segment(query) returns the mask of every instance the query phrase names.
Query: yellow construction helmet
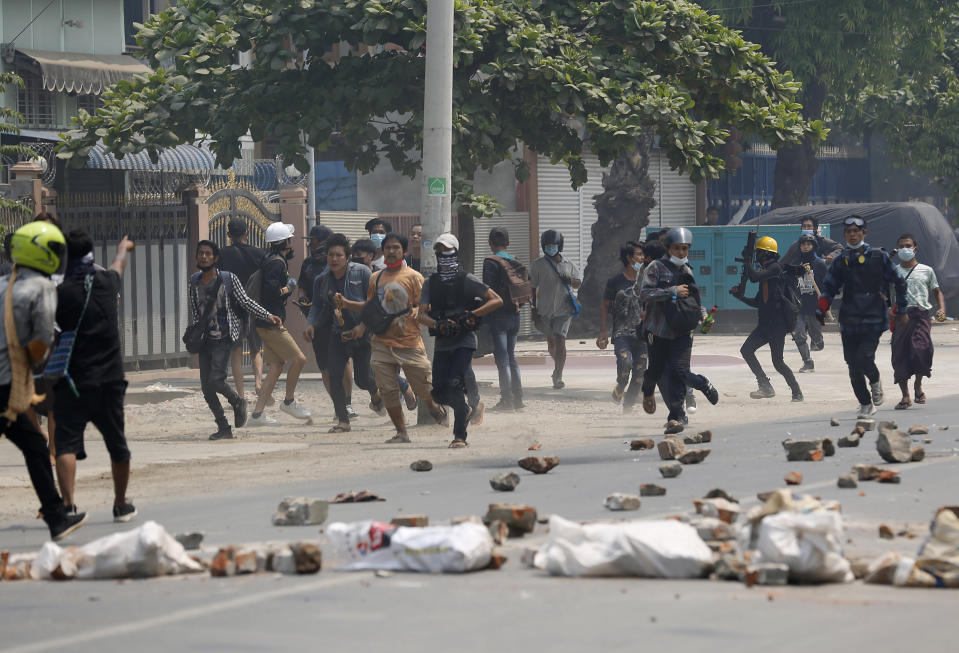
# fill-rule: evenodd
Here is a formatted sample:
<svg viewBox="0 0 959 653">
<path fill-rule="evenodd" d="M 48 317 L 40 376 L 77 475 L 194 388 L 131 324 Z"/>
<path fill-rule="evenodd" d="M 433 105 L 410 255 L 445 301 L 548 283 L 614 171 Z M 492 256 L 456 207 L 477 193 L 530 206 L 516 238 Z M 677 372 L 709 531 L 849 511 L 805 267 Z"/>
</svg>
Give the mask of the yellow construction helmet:
<svg viewBox="0 0 959 653">
<path fill-rule="evenodd" d="M 755 246 L 756 250 L 762 250 L 778 254 L 778 245 L 776 240 L 771 237 L 766 236 L 758 239 Z"/>
</svg>

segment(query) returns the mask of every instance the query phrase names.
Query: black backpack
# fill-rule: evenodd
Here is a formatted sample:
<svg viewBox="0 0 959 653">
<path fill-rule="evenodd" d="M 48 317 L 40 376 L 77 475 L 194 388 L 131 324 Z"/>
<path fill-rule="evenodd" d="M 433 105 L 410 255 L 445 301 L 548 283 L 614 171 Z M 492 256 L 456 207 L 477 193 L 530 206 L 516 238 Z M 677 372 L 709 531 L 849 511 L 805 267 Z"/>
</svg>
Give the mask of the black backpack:
<svg viewBox="0 0 959 653">
<path fill-rule="evenodd" d="M 670 263 L 665 263 L 674 269 L 679 271 L 675 285 L 687 285 L 690 293 L 684 298 L 674 297 L 667 301 L 664 310 L 666 324 L 674 331 L 681 333 L 688 333 L 695 329 L 702 319 L 701 300 L 700 292 L 693 277 Z"/>
</svg>

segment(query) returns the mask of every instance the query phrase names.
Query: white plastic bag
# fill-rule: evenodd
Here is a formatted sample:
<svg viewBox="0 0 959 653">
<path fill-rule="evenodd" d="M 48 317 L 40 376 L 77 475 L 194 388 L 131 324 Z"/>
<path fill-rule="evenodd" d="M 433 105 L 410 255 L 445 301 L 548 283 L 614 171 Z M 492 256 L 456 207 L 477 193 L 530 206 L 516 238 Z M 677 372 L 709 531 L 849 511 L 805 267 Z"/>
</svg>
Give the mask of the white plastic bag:
<svg viewBox="0 0 959 653">
<path fill-rule="evenodd" d="M 712 564 L 712 553 L 692 526 L 674 520 L 632 521 L 581 525 L 554 515 L 549 520 L 550 538 L 546 545 L 538 551 L 534 559 L 534 566 L 553 575 L 572 576 L 635 576 L 655 578 L 699 578 Z"/>
<path fill-rule="evenodd" d="M 486 568 L 489 564 L 493 549 L 493 541 L 488 529 L 482 525 L 468 522 L 453 526 L 413 527 L 399 527 L 371 521 L 348 523 L 332 523 L 324 530 L 332 549 L 331 558 L 344 564 L 336 566 L 340 570 L 383 570 L 437 573 L 456 573 Z"/>
<path fill-rule="evenodd" d="M 822 511 L 805 513 L 785 511 L 763 517 L 759 524 L 756 545 L 758 556 L 757 562 L 785 563 L 789 566 L 791 579 L 808 582 L 850 582 L 854 579 L 850 564 L 842 555 L 842 544 L 844 532 L 841 514 L 834 511 Z"/>
</svg>

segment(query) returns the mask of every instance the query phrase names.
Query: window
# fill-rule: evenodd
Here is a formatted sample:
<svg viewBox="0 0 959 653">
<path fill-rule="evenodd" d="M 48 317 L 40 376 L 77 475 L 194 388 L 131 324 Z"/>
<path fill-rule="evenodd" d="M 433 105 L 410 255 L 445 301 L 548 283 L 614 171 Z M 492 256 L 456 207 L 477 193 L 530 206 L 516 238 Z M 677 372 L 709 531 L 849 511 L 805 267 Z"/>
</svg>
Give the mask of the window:
<svg viewBox="0 0 959 653">
<path fill-rule="evenodd" d="M 96 109 L 102 105 L 100 98 L 96 95 L 77 95 L 77 108 L 86 110 L 88 113 L 93 114 L 96 110 Z"/>
<path fill-rule="evenodd" d="M 18 90 L 18 110 L 24 117 L 24 126 L 35 128 L 44 128 L 57 127 L 56 122 L 54 93 L 43 89 L 41 80 L 37 75 L 23 74 L 24 87 Z"/>
<path fill-rule="evenodd" d="M 161 12 L 169 7 L 177 5 L 175 0 L 124 0 L 124 23 L 125 43 L 128 49 L 137 49 L 136 35 L 137 31 L 133 23 L 143 23 L 148 19 L 150 15 Z"/>
</svg>

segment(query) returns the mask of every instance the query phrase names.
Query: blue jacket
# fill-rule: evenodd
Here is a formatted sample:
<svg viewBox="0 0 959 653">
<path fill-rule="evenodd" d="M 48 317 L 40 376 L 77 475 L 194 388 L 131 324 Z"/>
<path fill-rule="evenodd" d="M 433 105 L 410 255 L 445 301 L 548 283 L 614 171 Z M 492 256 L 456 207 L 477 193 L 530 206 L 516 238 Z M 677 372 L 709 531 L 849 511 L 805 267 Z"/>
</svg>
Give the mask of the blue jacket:
<svg viewBox="0 0 959 653">
<path fill-rule="evenodd" d="M 339 332 L 348 327 L 340 327 L 333 318 L 333 309 L 332 296 L 335 292 L 331 270 L 327 269 L 315 278 L 312 293 L 313 302 L 307 318 L 308 324 L 315 327 L 324 328 L 332 326 L 334 332 Z M 372 274 L 368 266 L 350 261 L 347 265 L 343 295 L 349 301 L 366 302 L 370 279 Z M 350 321 L 358 323 L 358 319 Z"/>
<path fill-rule="evenodd" d="M 888 326 L 887 310 L 890 304 L 888 293 L 891 284 L 895 289 L 895 302 L 898 314 L 905 314 L 907 287 L 905 281 L 896 273 L 895 266 L 883 250 L 872 248 L 867 244 L 863 250 L 844 249 L 841 255 L 832 261 L 821 288 L 823 296 L 831 302 L 842 289 L 843 295 L 838 318 L 841 331 L 849 332 L 872 331 L 884 331 Z"/>
</svg>

